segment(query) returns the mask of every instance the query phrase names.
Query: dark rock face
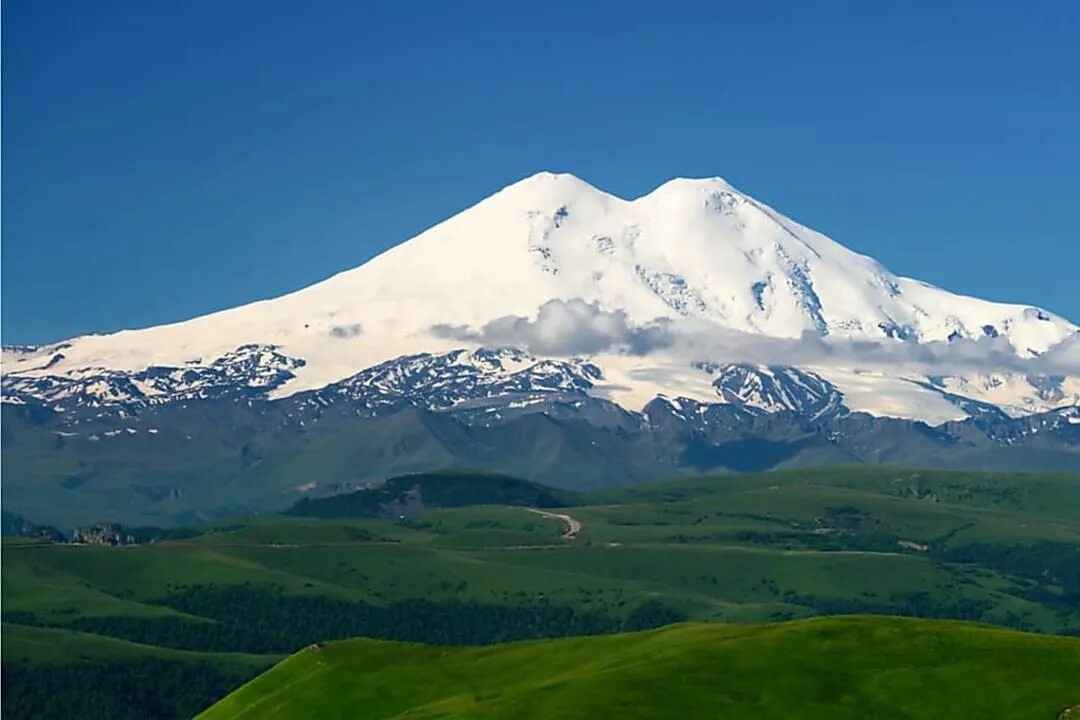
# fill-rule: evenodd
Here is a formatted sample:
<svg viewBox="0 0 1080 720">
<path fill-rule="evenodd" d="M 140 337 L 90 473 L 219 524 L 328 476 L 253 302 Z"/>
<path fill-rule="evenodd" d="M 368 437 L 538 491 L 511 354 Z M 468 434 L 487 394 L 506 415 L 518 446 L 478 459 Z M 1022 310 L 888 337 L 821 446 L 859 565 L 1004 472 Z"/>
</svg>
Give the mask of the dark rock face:
<svg viewBox="0 0 1080 720">
<path fill-rule="evenodd" d="M 584 397 L 602 377 L 600 367 L 580 359 L 554 360 L 537 358 L 514 348 L 482 349 L 472 351 L 456 350 L 441 354 L 424 353 L 399 357 L 364 370 L 355 375 L 316 391 L 298 396 L 301 401 L 325 406 L 345 401 L 353 408 L 372 413 L 415 407 L 439 411 L 470 404 L 483 404 L 484 400 L 502 399 L 504 405 L 556 397 Z"/>
<path fill-rule="evenodd" d="M 137 543 L 132 535 L 126 533 L 121 525 L 116 523 L 105 522 L 83 527 L 79 527 L 74 530 L 72 542 L 82 544 L 109 546 L 131 545 Z"/>
</svg>

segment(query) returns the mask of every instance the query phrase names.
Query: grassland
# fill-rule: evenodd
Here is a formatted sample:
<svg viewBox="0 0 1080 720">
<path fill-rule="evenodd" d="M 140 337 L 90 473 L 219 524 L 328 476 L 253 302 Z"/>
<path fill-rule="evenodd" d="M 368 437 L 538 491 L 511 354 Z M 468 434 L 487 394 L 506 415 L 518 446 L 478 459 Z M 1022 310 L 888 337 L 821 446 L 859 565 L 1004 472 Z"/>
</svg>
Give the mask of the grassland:
<svg viewBox="0 0 1080 720">
<path fill-rule="evenodd" d="M 4 662 L 39 664 L 80 662 L 87 663 L 144 659 L 149 658 L 188 663 L 212 662 L 217 667 L 242 673 L 263 670 L 281 657 L 270 655 L 254 655 L 239 653 L 200 653 L 140 644 L 105 636 L 60 629 L 33 627 L 3 623 Z"/>
<path fill-rule="evenodd" d="M 676 620 L 752 624 L 822 615 L 877 614 L 970 620 L 1047 633 L 1080 634 L 1080 476 L 920 471 L 864 466 L 687 479 L 576 496 L 574 506 L 557 509 L 582 523 L 578 533 L 566 538 L 564 522 L 516 506 L 412 507 L 407 517 L 326 517 L 262 516 L 191 526 L 198 536 L 131 547 L 99 547 L 4 541 L 3 556 L 4 666 L 34 661 L 35 645 L 19 640 L 19 632 L 70 631 L 71 651 L 50 655 L 53 665 L 78 656 L 77 643 L 122 641 L 135 657 L 161 651 L 195 653 L 187 659 L 212 665 L 226 655 L 264 658 L 294 651 L 310 643 L 357 636 L 461 645 L 643 628 Z"/>
<path fill-rule="evenodd" d="M 626 635 L 526 642 L 481 648 L 448 648 L 357 639 L 306 648 L 243 687 L 200 716 L 200 720 L 242 720 L 258 718 L 475 718 L 552 719 L 609 717 L 630 718 L 829 719 L 900 718 L 1051 719 L 1080 700 L 1080 640 L 1041 636 L 963 623 L 874 617 L 835 617 L 760 626 L 686 624 Z"/>
<path fill-rule="evenodd" d="M 235 687 L 270 667 L 281 656 L 234 653 L 201 653 L 141 644 L 106 636 L 61 629 L 34 627 L 5 623 L 2 628 L 3 650 L 3 717 L 8 718 L 109 718 L 113 720 L 144 720 L 154 718 L 190 717 Z"/>
</svg>

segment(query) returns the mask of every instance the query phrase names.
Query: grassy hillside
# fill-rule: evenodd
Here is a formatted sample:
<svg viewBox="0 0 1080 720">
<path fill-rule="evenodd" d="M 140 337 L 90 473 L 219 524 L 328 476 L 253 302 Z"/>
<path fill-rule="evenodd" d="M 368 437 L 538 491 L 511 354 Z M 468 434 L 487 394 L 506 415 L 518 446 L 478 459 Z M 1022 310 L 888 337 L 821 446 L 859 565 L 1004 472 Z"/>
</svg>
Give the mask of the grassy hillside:
<svg viewBox="0 0 1080 720">
<path fill-rule="evenodd" d="M 532 482 L 500 474 L 465 470 L 448 470 L 439 472 L 423 473 L 395 477 L 376 487 L 324 498 L 304 499 L 285 512 L 286 515 L 335 518 L 348 517 L 394 517 L 417 514 L 427 509 L 484 505 L 527 506 L 542 508 L 564 507 L 579 497 L 576 493 L 551 488 Z"/>
<path fill-rule="evenodd" d="M 357 490 L 396 474 L 428 472 L 448 467 L 482 468 L 565 489 L 588 490 L 701 472 L 751 471 L 842 462 L 923 462 L 934 466 L 1049 470 L 1080 467 L 1080 446 L 1050 439 L 1050 432 L 1031 436 L 1019 445 L 1001 446 L 976 431 L 962 432 L 953 442 L 917 423 L 859 415 L 833 421 L 812 431 L 797 419 L 784 414 L 740 421 L 738 433 L 720 428 L 705 437 L 662 422 L 643 432 L 620 424 L 620 413 L 597 416 L 600 425 L 574 419 L 532 412 L 492 424 L 461 422 L 454 414 L 407 409 L 380 417 L 361 418 L 349 402 L 314 410 L 299 396 L 287 402 L 227 399 L 162 405 L 131 415 L 85 415 L 73 424 L 70 416 L 41 406 L 1 404 L 0 437 L 5 509 L 68 533 L 75 526 L 108 520 L 129 525 L 172 527 L 207 519 L 283 511 L 309 494 L 322 496 Z"/>
<path fill-rule="evenodd" d="M 3 623 L 2 712 L 4 718 L 109 718 L 113 720 L 184 717 L 190 717 L 227 692 L 271 666 L 280 656 L 233 653 L 197 653 L 135 643 L 105 636 L 59 629 L 31 627 Z"/>
<path fill-rule="evenodd" d="M 214 658 L 232 653 L 255 655 L 288 654 L 312 643 L 356 636 L 451 645 L 480 645 L 533 638 L 623 632 L 684 620 L 750 624 L 822 615 L 877 614 L 973 620 L 1050 633 L 1080 634 L 1080 475 L 945 472 L 861 466 L 687 479 L 577 496 L 572 506 L 545 509 L 515 506 L 413 507 L 415 514 L 389 517 L 248 517 L 191 526 L 189 537 L 130 547 L 56 545 L 26 540 L 4 542 L 2 601 L 4 622 L 35 631 L 48 628 Z M 490 488 L 460 486 L 465 476 L 456 474 L 451 499 L 485 497 Z M 5 631 L 3 661 L 14 668 L 33 658 L 32 649 L 15 655 Z M 5 714 L 5 717 L 69 717 L 58 715 Z M 470 476 L 481 485 L 492 476 Z"/>
<path fill-rule="evenodd" d="M 306 648 L 235 692 L 199 717 L 203 720 L 239 720 L 249 718 L 492 718 L 717 718 L 861 720 L 865 718 L 973 719 L 998 718 L 1045 720 L 1080 701 L 1080 640 L 1048 637 L 961 623 L 872 617 L 843 617 L 744 627 L 689 624 L 629 635 L 530 642 L 470 649 L 353 640 Z"/>
<path fill-rule="evenodd" d="M 667 476 L 680 472 L 677 463 L 657 460 L 653 446 L 580 422 L 563 423 L 536 413 L 491 427 L 463 425 L 447 415 L 409 410 L 378 418 L 358 418 L 350 408 L 329 409 L 316 423 L 302 429 L 289 419 L 287 407 L 258 401 L 253 407 L 230 401 L 210 401 L 186 407 L 168 407 L 138 417 L 86 419 L 72 436 L 70 427 L 56 425 L 52 412 L 31 406 L 0 406 L 5 509 L 68 532 L 74 526 L 105 520 L 137 525 L 171 526 L 245 514 L 278 512 L 293 505 L 316 487 L 319 494 L 351 491 L 396 474 L 431 471 L 447 467 L 481 467 L 563 488 L 589 488 L 617 481 L 631 482 Z"/>
<path fill-rule="evenodd" d="M 73 661 L 87 663 L 140 659 L 148 657 L 188 663 L 211 661 L 218 667 L 241 674 L 264 669 L 281 657 L 272 655 L 255 655 L 240 653 L 225 653 L 207 654 L 145 645 L 94 634 L 50 628 L 31 627 L 3 623 L 4 662 L 39 664 L 67 663 Z"/>
</svg>

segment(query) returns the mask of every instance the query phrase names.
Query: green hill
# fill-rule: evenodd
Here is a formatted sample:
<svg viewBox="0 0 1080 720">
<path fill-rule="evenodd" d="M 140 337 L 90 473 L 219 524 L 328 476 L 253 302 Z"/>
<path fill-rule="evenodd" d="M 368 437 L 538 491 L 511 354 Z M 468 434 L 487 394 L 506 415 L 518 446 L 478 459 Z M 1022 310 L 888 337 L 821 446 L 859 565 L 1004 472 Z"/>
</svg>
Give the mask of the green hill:
<svg viewBox="0 0 1080 720">
<path fill-rule="evenodd" d="M 627 635 L 536 641 L 481 648 L 450 648 L 357 639 L 309 647 L 282 662 L 200 715 L 200 720 L 239 720 L 243 718 L 515 718 L 675 718 L 776 719 L 973 718 L 1051 719 L 1080 699 L 1080 640 L 1042 636 L 964 623 L 872 617 L 836 617 L 761 626 L 681 625 Z"/>
<path fill-rule="evenodd" d="M 283 514 L 288 515 L 331 518 L 354 517 L 394 517 L 417 514 L 428 509 L 462 507 L 483 505 L 524 506 L 548 508 L 563 507 L 578 497 L 575 493 L 553 489 L 536 483 L 501 474 L 463 470 L 447 470 L 438 472 L 413 474 L 391 478 L 378 487 L 322 498 L 304 498 Z"/>
<path fill-rule="evenodd" d="M 113 720 L 141 720 L 148 718 L 190 717 L 233 688 L 270 666 L 279 656 L 232 653 L 199 653 L 152 646 L 99 635 L 60 629 L 32 627 L 2 623 L 3 647 L 3 718 L 109 718 Z"/>
<path fill-rule="evenodd" d="M 466 502 L 455 473 L 442 493 L 433 488 L 416 514 L 369 517 L 259 516 L 203 523 L 138 546 L 112 547 L 4 539 L 2 559 L 4 718 L 115 718 L 117 702 L 140 711 L 129 690 L 101 680 L 120 672 L 109 653 L 85 650 L 94 639 L 123 641 L 98 647 L 125 650 L 132 677 L 146 677 L 167 662 L 229 671 L 207 675 L 198 706 L 189 681 L 158 688 L 153 707 L 173 707 L 157 717 L 187 718 L 240 683 L 228 655 L 283 656 L 315 643 L 362 637 L 458 646 L 640 630 L 683 620 L 751 624 L 821 615 L 891 615 L 975 621 L 1063 635 L 1080 635 L 1080 475 L 950 472 L 861 466 L 693 478 L 558 498 L 568 506 L 550 510 L 499 504 L 432 508 L 426 502 Z M 61 691 L 85 701 L 38 706 L 16 702 L 22 698 L 47 698 Z M 54 653 L 47 630 L 63 631 L 80 649 Z M 18 632 L 31 633 L 44 641 L 20 644 Z M 496 487 L 485 479 L 464 489 Z"/>
</svg>

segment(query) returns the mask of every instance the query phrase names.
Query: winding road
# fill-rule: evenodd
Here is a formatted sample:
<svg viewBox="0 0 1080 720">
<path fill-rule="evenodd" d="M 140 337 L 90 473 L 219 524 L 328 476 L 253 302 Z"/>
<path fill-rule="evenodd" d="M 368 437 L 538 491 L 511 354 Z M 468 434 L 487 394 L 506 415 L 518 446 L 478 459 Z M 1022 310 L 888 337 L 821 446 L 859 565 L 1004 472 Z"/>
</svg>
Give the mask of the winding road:
<svg viewBox="0 0 1080 720">
<path fill-rule="evenodd" d="M 566 529 L 561 537 L 564 539 L 573 539 L 582 529 L 582 523 L 568 514 L 564 514 L 547 511 L 535 508 L 526 508 L 529 512 L 553 519 L 557 519 L 564 523 Z"/>
</svg>

